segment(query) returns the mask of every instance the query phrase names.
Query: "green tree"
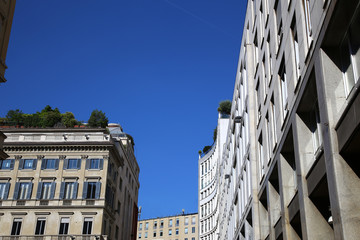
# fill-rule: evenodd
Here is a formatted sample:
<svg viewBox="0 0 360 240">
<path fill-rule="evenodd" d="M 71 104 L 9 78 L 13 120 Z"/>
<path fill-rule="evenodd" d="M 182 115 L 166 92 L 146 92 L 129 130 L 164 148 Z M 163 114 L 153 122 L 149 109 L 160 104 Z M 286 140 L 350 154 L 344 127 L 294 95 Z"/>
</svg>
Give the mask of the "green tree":
<svg viewBox="0 0 360 240">
<path fill-rule="evenodd" d="M 58 108 L 52 109 L 51 106 L 47 105 L 40 113 L 40 117 L 42 122 L 42 127 L 52 127 L 56 124 L 60 122 L 61 122 L 61 114 Z"/>
<path fill-rule="evenodd" d="M 205 153 L 211 149 L 211 146 L 205 146 L 203 149 L 203 153 Z"/>
<path fill-rule="evenodd" d="M 104 112 L 97 110 L 93 110 L 90 117 L 88 121 L 89 126 L 92 127 L 100 127 L 105 128 L 108 124 L 108 119 L 105 114 Z"/>
<path fill-rule="evenodd" d="M 24 120 L 23 118 L 23 114 L 24 115 L 22 111 L 18 109 L 14 110 L 9 110 L 6 116 L 7 120 L 10 126 L 11 125 L 22 125 Z"/>
<path fill-rule="evenodd" d="M 74 114 L 71 112 L 67 112 L 61 115 L 61 121 L 64 126 L 68 128 L 74 127 L 74 126 L 78 124 L 78 122 L 75 118 Z"/>
<path fill-rule="evenodd" d="M 223 100 L 225 101 L 221 101 L 219 104 L 218 111 L 223 114 L 230 114 L 231 112 L 231 101 L 229 100 Z"/>
<path fill-rule="evenodd" d="M 213 140 L 215 143 L 217 136 L 217 127 L 216 127 L 213 132 Z"/>
</svg>

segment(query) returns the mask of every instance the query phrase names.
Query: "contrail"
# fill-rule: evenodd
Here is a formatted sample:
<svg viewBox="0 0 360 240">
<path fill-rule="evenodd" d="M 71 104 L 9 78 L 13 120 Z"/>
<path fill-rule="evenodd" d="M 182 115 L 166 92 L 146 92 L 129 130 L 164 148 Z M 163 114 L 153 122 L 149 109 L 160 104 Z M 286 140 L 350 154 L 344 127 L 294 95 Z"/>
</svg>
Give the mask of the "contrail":
<svg viewBox="0 0 360 240">
<path fill-rule="evenodd" d="M 176 8 L 184 13 L 189 15 L 194 18 L 207 25 L 218 30 L 227 35 L 231 37 L 234 37 L 231 34 L 223 30 L 223 29 L 216 25 L 210 22 L 199 16 L 198 16 L 184 8 L 168 0 L 163 0 L 163 1 Z"/>
</svg>

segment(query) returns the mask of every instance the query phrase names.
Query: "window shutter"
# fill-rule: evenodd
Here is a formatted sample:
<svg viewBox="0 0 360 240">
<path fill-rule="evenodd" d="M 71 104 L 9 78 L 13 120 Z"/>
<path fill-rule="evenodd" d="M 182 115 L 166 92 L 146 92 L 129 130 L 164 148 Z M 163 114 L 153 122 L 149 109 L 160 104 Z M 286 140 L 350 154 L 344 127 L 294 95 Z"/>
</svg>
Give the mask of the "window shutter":
<svg viewBox="0 0 360 240">
<path fill-rule="evenodd" d="M 81 159 L 78 159 L 77 164 L 77 169 L 81 169 Z"/>
<path fill-rule="evenodd" d="M 65 182 L 61 182 L 60 190 L 59 199 L 64 199 L 64 194 L 65 186 Z"/>
<path fill-rule="evenodd" d="M 86 159 L 86 169 L 89 169 L 90 165 L 90 159 Z"/>
<path fill-rule="evenodd" d="M 95 199 L 99 199 L 100 197 L 101 183 L 102 182 L 97 182 L 96 184 Z"/>
<path fill-rule="evenodd" d="M 54 199 L 55 192 L 56 186 L 56 182 L 52 182 L 51 186 L 51 190 L 50 199 Z"/>
<path fill-rule="evenodd" d="M 6 183 L 5 187 L 5 191 L 3 200 L 7 200 L 10 187 L 10 183 Z"/>
<path fill-rule="evenodd" d="M 63 169 L 67 169 L 68 167 L 68 159 L 64 159 Z"/>
<path fill-rule="evenodd" d="M 39 160 L 35 159 L 33 161 L 33 170 L 36 170 L 37 166 L 37 161 Z"/>
<path fill-rule="evenodd" d="M 13 195 L 13 199 L 16 200 L 18 199 L 18 195 L 20 184 L 20 182 L 16 182 L 15 185 L 14 194 Z"/>
<path fill-rule="evenodd" d="M 20 159 L 19 162 L 19 168 L 18 166 L 19 170 L 23 169 L 24 165 L 24 159 Z"/>
<path fill-rule="evenodd" d="M 46 159 L 44 158 L 43 157 L 41 165 L 41 169 L 45 169 L 46 167 Z"/>
<path fill-rule="evenodd" d="M 73 194 L 72 199 L 77 199 L 78 184 L 78 182 L 75 182 L 74 185 Z"/>
<path fill-rule="evenodd" d="M 34 183 L 29 183 L 29 189 L 27 197 L 27 199 L 31 199 L 32 190 L 33 184 Z"/>
<path fill-rule="evenodd" d="M 99 159 L 99 169 L 102 170 L 103 168 L 103 163 L 104 159 Z"/>
<path fill-rule="evenodd" d="M 56 159 L 55 162 L 55 169 L 57 170 L 59 167 L 59 159 Z"/>
<path fill-rule="evenodd" d="M 42 198 L 41 197 L 41 195 L 43 183 L 41 182 L 39 182 L 38 185 L 36 197 L 38 199 Z"/>
<path fill-rule="evenodd" d="M 15 159 L 11 159 L 10 164 L 10 170 L 13 170 L 14 168 L 14 163 Z"/>
<path fill-rule="evenodd" d="M 86 199 L 88 186 L 88 182 L 84 182 L 83 187 L 83 199 Z"/>
</svg>

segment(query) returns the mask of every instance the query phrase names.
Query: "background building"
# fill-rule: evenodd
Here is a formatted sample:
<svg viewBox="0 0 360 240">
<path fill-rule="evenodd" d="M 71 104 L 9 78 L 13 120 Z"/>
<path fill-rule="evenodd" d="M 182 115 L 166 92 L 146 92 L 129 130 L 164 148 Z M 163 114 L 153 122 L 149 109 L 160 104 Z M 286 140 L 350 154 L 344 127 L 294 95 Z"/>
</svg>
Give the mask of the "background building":
<svg viewBox="0 0 360 240">
<path fill-rule="evenodd" d="M 252 0 L 248 2 L 231 111 L 225 146 L 217 175 L 219 186 L 219 199 L 217 204 L 219 231 L 218 237 L 204 236 L 202 240 L 219 239 L 357 239 L 360 234 L 360 204 L 357 200 L 360 196 L 360 166 L 357 160 L 360 153 L 357 147 L 359 143 L 360 109 L 359 82 L 360 72 L 360 40 L 358 28 L 360 24 L 360 2 L 353 0 L 314 1 L 310 0 L 295 1 L 279 0 Z"/>
<path fill-rule="evenodd" d="M 198 213 L 193 213 L 191 214 L 183 214 L 160 218 L 147 219 L 138 221 L 137 235 L 137 239 L 162 240 L 198 240 Z"/>
<path fill-rule="evenodd" d="M 77 128 L 69 129 L 3 129 L 7 137 L 4 147 L 5 152 L 11 157 L 1 161 L 0 168 L 1 175 L 0 180 L 0 233 L 1 237 L 10 236 L 70 236 L 74 237 L 86 235 L 99 238 L 122 239 L 130 239 L 131 235 L 135 235 L 133 222 L 138 217 L 133 212 L 137 213 L 137 200 L 139 185 L 138 179 L 139 171 L 133 152 L 133 144 L 128 136 L 122 132 L 119 125 L 112 125 L 112 134 L 108 134 L 106 129 Z"/>
</svg>

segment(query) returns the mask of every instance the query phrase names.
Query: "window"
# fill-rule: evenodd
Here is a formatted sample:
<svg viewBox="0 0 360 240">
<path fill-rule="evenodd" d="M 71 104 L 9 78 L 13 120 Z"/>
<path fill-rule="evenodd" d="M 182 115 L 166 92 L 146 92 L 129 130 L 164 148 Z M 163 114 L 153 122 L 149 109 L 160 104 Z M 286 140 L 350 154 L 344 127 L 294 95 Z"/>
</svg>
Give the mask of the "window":
<svg viewBox="0 0 360 240">
<path fill-rule="evenodd" d="M 172 229 L 169 229 L 169 236 L 173 235 L 172 234 Z"/>
<path fill-rule="evenodd" d="M 46 218 L 38 218 L 37 221 L 35 231 L 35 235 L 43 235 L 45 230 L 45 228 Z"/>
<path fill-rule="evenodd" d="M 59 198 L 62 199 L 75 199 L 77 198 L 78 184 L 77 182 L 62 182 L 61 185 L 60 190 L 60 194 Z"/>
<path fill-rule="evenodd" d="M 259 65 L 258 64 L 258 58 L 259 60 L 258 51 L 258 40 L 257 31 L 255 34 L 253 45 L 254 43 L 254 56 L 255 66 Z"/>
<path fill-rule="evenodd" d="M 193 226 L 196 222 L 196 217 L 194 215 L 192 218 L 192 224 Z"/>
<path fill-rule="evenodd" d="M 156 229 L 157 227 L 157 221 L 154 221 L 153 229 Z"/>
<path fill-rule="evenodd" d="M 176 228 L 175 233 L 177 236 L 179 234 L 179 230 L 180 229 Z"/>
<path fill-rule="evenodd" d="M 61 218 L 60 222 L 59 233 L 60 234 L 64 234 L 64 235 L 68 234 L 68 233 L 70 218 Z"/>
<path fill-rule="evenodd" d="M 13 199 L 16 200 L 16 199 L 23 200 L 30 199 L 31 197 L 32 189 L 32 185 L 34 185 L 30 182 L 17 182 L 15 185 L 15 187 Z"/>
<path fill-rule="evenodd" d="M 188 234 L 188 227 L 185 227 L 184 232 L 186 234 Z"/>
<path fill-rule="evenodd" d="M 119 228 L 120 227 L 116 226 L 115 237 L 115 239 L 118 239 L 119 233 Z"/>
<path fill-rule="evenodd" d="M 195 240 L 195 237 L 192 237 L 192 240 Z"/>
<path fill-rule="evenodd" d="M 80 169 L 81 167 L 81 159 L 64 159 L 64 169 Z"/>
<path fill-rule="evenodd" d="M 12 170 L 14 166 L 14 159 L 7 159 L 3 160 L 0 160 L 0 169 L 5 170 L 5 169 Z"/>
<path fill-rule="evenodd" d="M 164 224 L 164 221 L 162 219 L 160 223 L 160 228 L 163 228 Z"/>
<path fill-rule="evenodd" d="M 305 18 L 306 30 L 308 42 L 308 46 L 310 46 L 312 39 L 311 37 L 312 33 L 312 28 L 311 24 L 310 11 L 309 0 L 303 0 L 302 3 L 303 1 L 304 12 Z"/>
<path fill-rule="evenodd" d="M 139 233 L 138 236 L 139 239 L 141 239 L 141 233 Z"/>
<path fill-rule="evenodd" d="M 171 218 L 169 221 L 169 227 L 172 227 L 173 225 L 173 220 Z"/>
<path fill-rule="evenodd" d="M 300 65 L 299 48 L 298 39 L 296 25 L 296 20 L 295 15 L 294 17 L 291 24 L 291 30 L 292 42 L 294 54 L 294 61 L 295 65 L 296 81 L 297 81 L 300 75 Z"/>
<path fill-rule="evenodd" d="M 87 159 L 86 164 L 86 169 L 97 169 L 102 170 L 103 168 L 103 159 Z"/>
<path fill-rule="evenodd" d="M 145 230 L 148 230 L 149 223 L 147 221 L 145 224 Z"/>
<path fill-rule="evenodd" d="M 10 187 L 10 183 L 0 183 L 0 200 L 6 200 L 8 197 L 8 195 Z"/>
<path fill-rule="evenodd" d="M 84 222 L 82 234 L 91 234 L 92 230 L 93 220 L 92 218 L 84 218 Z"/>
<path fill-rule="evenodd" d="M 142 223 L 139 223 L 139 230 L 142 230 Z"/>
<path fill-rule="evenodd" d="M 179 219 L 177 217 L 176 222 L 176 226 L 179 226 Z"/>
<path fill-rule="evenodd" d="M 185 220 L 184 225 L 188 225 L 189 224 L 189 220 L 186 216 Z"/>
<path fill-rule="evenodd" d="M 156 231 L 153 232 L 153 237 L 156 237 Z"/>
<path fill-rule="evenodd" d="M 287 81 L 284 60 L 284 58 L 283 58 L 280 66 L 279 73 L 280 91 L 280 96 L 281 104 L 283 109 L 283 113 L 282 115 L 283 119 L 285 118 L 288 111 L 288 96 Z"/>
<path fill-rule="evenodd" d="M 83 191 L 83 199 L 99 199 L 100 197 L 101 182 L 84 182 Z"/>
<path fill-rule="evenodd" d="M 158 235 L 163 236 L 163 232 L 164 231 L 160 230 L 160 234 Z"/>
<path fill-rule="evenodd" d="M 192 227 L 192 233 L 195 233 L 195 227 Z"/>
<path fill-rule="evenodd" d="M 148 236 L 148 232 L 145 232 L 145 238 L 149 237 Z"/>
<path fill-rule="evenodd" d="M 59 159 L 43 159 L 42 162 L 41 169 L 52 169 L 57 170 L 58 168 L 59 163 Z"/>
<path fill-rule="evenodd" d="M 121 205 L 120 201 L 118 201 L 117 204 L 117 212 L 120 216 Z"/>
<path fill-rule="evenodd" d="M 121 177 L 120 176 L 119 185 L 119 190 L 122 191 L 122 183 L 123 181 Z"/>
<path fill-rule="evenodd" d="M 261 133 L 258 140 L 258 150 L 257 148 L 258 153 L 259 167 L 260 178 L 261 180 L 263 176 L 265 171 L 264 155 L 263 150 L 263 142 L 262 133 Z"/>
<path fill-rule="evenodd" d="M 39 182 L 38 184 L 37 195 L 37 199 L 53 199 L 54 197 L 55 190 L 56 186 L 56 183 L 54 182 Z"/>
<path fill-rule="evenodd" d="M 20 159 L 19 162 L 19 170 L 24 169 L 31 169 L 35 170 L 37 165 L 37 159 Z"/>
<path fill-rule="evenodd" d="M 22 219 L 20 218 L 15 218 L 13 221 L 13 223 L 11 231 L 11 235 L 20 235 L 21 227 L 22 223 Z"/>
</svg>

